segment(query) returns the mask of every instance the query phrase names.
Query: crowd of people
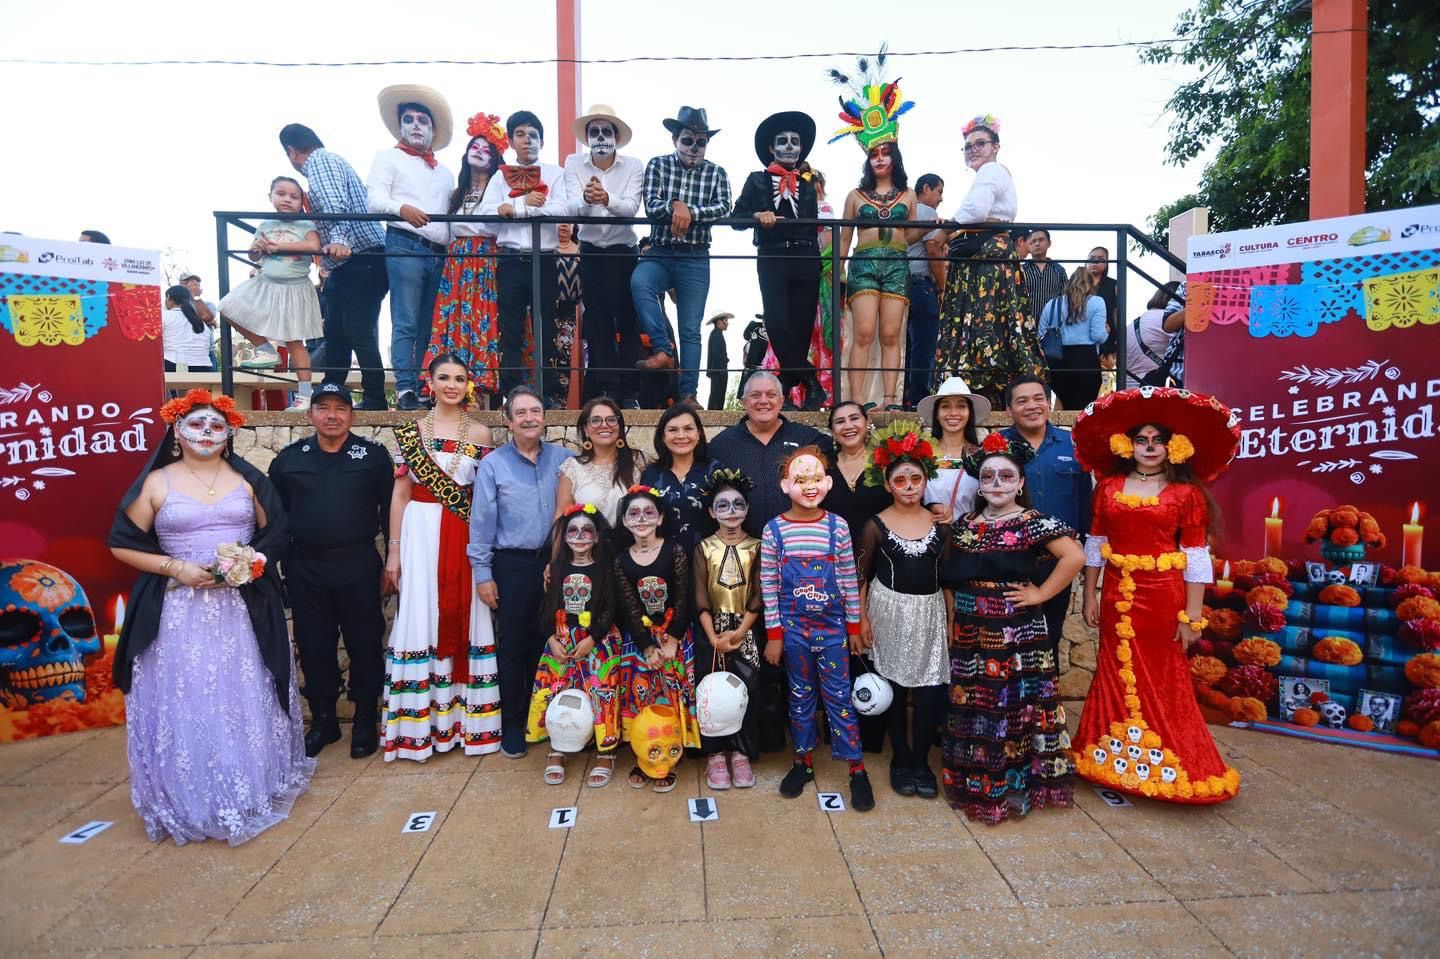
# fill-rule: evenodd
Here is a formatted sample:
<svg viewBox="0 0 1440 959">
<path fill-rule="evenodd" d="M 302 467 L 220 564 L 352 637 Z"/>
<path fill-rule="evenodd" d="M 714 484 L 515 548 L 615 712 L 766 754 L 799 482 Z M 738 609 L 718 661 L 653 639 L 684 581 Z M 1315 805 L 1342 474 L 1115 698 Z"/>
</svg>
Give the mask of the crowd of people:
<svg viewBox="0 0 1440 959">
<path fill-rule="evenodd" d="M 1102 397 L 1068 433 L 1049 424 L 1049 385 L 1035 372 L 1009 380 L 1001 396 L 1014 426 L 981 435 L 992 400 L 954 376 L 917 403 L 921 416 L 874 429 L 861 403 L 834 403 L 827 435 L 782 415 L 786 382 L 762 370 L 745 382 L 742 419 L 707 441 L 696 406 L 675 404 L 655 426 L 652 461 L 636 451 L 620 400 L 597 396 L 578 413 L 578 451 L 547 440 L 545 398 L 529 384 L 512 385 L 504 398 L 505 443 L 469 415 L 475 381 L 463 357 L 441 352 L 425 365 L 434 407 L 396 432 L 397 455 L 352 433 L 353 396 L 336 382 L 317 385 L 308 402 L 314 433 L 287 446 L 263 474 L 231 451 L 229 439 L 244 420 L 230 399 L 196 389 L 164 407 L 165 438 L 120 505 L 110 541 L 116 557 L 140 571 L 116 655 L 115 682 L 127 695 L 133 801 L 153 839 L 243 841 L 282 819 L 309 781 L 318 753 L 341 738 L 338 697 L 354 702 L 350 756 L 425 762 L 446 751 L 517 758 L 545 744 L 544 782 L 562 784 L 581 751 L 587 787 L 605 788 L 629 745 L 628 787 L 670 792 L 686 755 L 704 763 L 710 789 L 753 788 L 760 754 L 789 748 L 793 760 L 777 791 L 793 799 L 811 785 L 823 729 L 834 757 L 848 763 L 852 809 L 876 805 L 865 757 L 890 743 L 889 784 L 898 797 L 944 797 L 975 820 L 992 823 L 1070 802 L 1075 774 L 1131 794 L 1193 804 L 1234 796 L 1240 777 L 1221 760 L 1193 699 L 1183 649 L 1204 630 L 1203 585 L 1212 575 L 1207 536 L 1217 517 L 1204 485 L 1227 466 L 1239 442 L 1233 414 L 1212 398 L 1166 388 L 1131 389 Z M 1082 615 L 1101 632 L 1096 678 L 1072 744 L 1058 692 L 1058 644 L 1074 581 L 1083 567 Z M 398 608 L 387 636 L 381 592 L 398 592 Z M 287 601 L 304 685 L 293 667 Z M 349 653 L 348 682 L 336 660 L 341 640 Z M 929 755 L 938 733 L 942 745 L 938 775 Z M 303 730 L 302 695 L 313 719 Z"/>
<path fill-rule="evenodd" d="M 643 161 L 624 153 L 633 129 L 608 104 L 593 105 L 568 131 L 589 146 L 558 165 L 540 162 L 546 127 L 533 111 L 469 116 L 457 177 L 438 157 L 455 133 L 450 106 L 439 92 L 419 85 L 395 85 L 379 92 L 379 115 L 395 144 L 376 153 L 365 181 L 308 126 L 290 123 L 278 135 L 290 163 L 305 182 L 277 176 L 268 198 L 280 214 L 384 214 L 390 221 L 269 220 L 259 224 L 249 251 L 256 273 L 221 302 L 220 312 L 242 336 L 240 367 L 274 368 L 281 343 L 299 380 L 296 407 L 305 408 L 310 392 L 310 347 L 323 337 L 324 381 L 345 384 L 354 355 L 362 372 L 362 410 L 388 405 L 378 334 L 380 303 L 389 295 L 396 407 L 411 411 L 431 402 L 426 364 L 446 352 L 461 358 L 478 390 L 499 397 L 533 378 L 537 358 L 547 409 L 610 395 L 628 409 L 697 400 L 713 230 L 724 223 L 752 232 L 762 302 L 760 356 L 744 370 L 771 368 L 781 380 L 786 406 L 814 411 L 833 404 L 832 356 L 838 321 L 845 330 L 846 395 L 888 410 L 911 410 L 937 384 L 957 374 L 996 404 L 1010 379 L 1025 373 L 1047 378 L 1064 408 L 1080 410 L 1101 392 L 1101 369 L 1115 366 L 1118 308 L 1108 249 L 1097 247 L 1071 272 L 1049 258 L 1049 231 L 1015 232 L 1017 186 L 1001 159 L 1001 123 L 989 114 L 964 123 L 964 159 L 974 178 L 954 211 L 941 222 L 945 182 L 932 172 L 910 181 L 899 141 L 899 117 L 912 106 L 894 84 L 872 73 L 851 81 L 837 140 L 853 134 L 866 156 L 859 181 L 835 203 L 828 202 L 825 176 L 807 163 L 817 137 L 815 120 L 800 111 L 776 111 L 753 132 L 758 169 L 748 174 L 732 198 L 730 174 L 705 156 L 717 130 L 703 109 L 685 106 L 663 121 L 674 151 Z M 724 405 L 729 378 L 723 330 L 730 313 L 711 318 L 709 407 Z M 201 337 L 177 300 L 167 330 L 167 354 L 195 369 Z M 1159 358 L 1179 325 L 1146 323 L 1140 366 L 1172 372 Z M 842 229 L 838 245 L 816 220 L 838 216 L 861 225 Z M 832 316 L 831 282 L 839 272 L 846 316 Z M 322 285 L 318 300 L 309 279 L 309 261 L 319 259 Z M 583 390 L 571 395 L 571 372 L 583 371 Z M 436 221 L 437 214 L 500 219 Z M 615 222 L 569 223 L 569 216 Z M 644 237 L 630 221 L 649 223 Z"/>
</svg>

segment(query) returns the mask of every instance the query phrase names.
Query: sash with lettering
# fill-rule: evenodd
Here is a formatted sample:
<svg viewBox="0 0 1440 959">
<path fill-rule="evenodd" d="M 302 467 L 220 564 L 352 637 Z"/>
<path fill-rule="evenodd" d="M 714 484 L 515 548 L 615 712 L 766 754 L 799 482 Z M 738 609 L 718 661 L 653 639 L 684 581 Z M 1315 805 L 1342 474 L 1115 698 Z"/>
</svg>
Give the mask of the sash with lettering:
<svg viewBox="0 0 1440 959">
<path fill-rule="evenodd" d="M 457 483 L 426 451 L 417 424 L 409 423 L 394 429 L 397 446 L 413 480 L 412 501 L 435 502 L 442 506 L 436 573 L 439 608 L 436 657 L 452 661 L 452 682 L 463 685 L 469 681 L 469 637 L 472 572 L 465 552 L 469 536 L 470 490 Z M 460 455 L 478 456 L 479 448 L 467 443 Z"/>
</svg>

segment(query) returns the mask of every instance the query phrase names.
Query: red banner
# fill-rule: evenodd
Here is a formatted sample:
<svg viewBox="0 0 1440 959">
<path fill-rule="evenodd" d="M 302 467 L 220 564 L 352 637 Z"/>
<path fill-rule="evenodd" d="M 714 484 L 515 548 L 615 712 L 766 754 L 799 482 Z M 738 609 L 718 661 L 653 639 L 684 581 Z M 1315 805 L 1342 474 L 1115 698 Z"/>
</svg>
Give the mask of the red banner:
<svg viewBox="0 0 1440 959">
<path fill-rule="evenodd" d="M 1303 543 L 1307 525 L 1318 511 L 1347 503 L 1373 515 L 1385 540 L 1371 540 L 1365 560 L 1421 566 L 1428 499 L 1434 496 L 1433 469 L 1440 460 L 1436 405 L 1440 397 L 1440 206 L 1190 238 L 1188 251 L 1186 385 L 1215 395 L 1233 407 L 1242 420 L 1242 446 L 1232 469 L 1213 486 L 1224 515 L 1224 533 L 1216 554 L 1230 558 L 1315 556 Z M 1431 546 L 1433 568 L 1440 543 Z"/>
<path fill-rule="evenodd" d="M 124 602 L 136 573 L 113 559 L 105 543 L 120 497 L 148 461 L 164 427 L 157 415 L 164 391 L 159 256 L 154 251 L 6 236 L 0 238 L 0 742 L 123 722 L 123 696 L 110 685 L 109 673 Z"/>
</svg>

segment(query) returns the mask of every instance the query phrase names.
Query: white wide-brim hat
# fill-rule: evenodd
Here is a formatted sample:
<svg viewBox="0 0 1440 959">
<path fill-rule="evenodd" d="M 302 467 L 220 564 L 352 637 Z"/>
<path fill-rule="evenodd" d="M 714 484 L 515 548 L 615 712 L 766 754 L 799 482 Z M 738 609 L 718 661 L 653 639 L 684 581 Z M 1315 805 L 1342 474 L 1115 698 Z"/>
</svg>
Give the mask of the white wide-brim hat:
<svg viewBox="0 0 1440 959">
<path fill-rule="evenodd" d="M 960 377 L 948 377 L 934 394 L 921 399 L 917 405 L 917 412 L 924 427 L 929 429 L 934 420 L 935 406 L 941 398 L 951 396 L 962 396 L 970 400 L 972 412 L 972 421 L 975 426 L 980 426 L 992 411 L 992 404 L 987 398 L 971 392 L 965 380 Z"/>
<path fill-rule="evenodd" d="M 382 119 L 387 129 L 398 142 L 401 138 L 398 109 L 401 104 L 415 103 L 425 107 L 431 112 L 434 128 L 434 135 L 431 147 L 432 152 L 437 152 L 448 146 L 452 138 L 453 126 L 452 114 L 447 101 L 438 91 L 422 85 L 400 84 L 386 87 L 378 94 L 378 104 Z"/>
<path fill-rule="evenodd" d="M 630 142 L 632 137 L 632 130 L 626 123 L 617 116 L 613 107 L 608 104 L 598 103 L 590 106 L 589 111 L 576 119 L 572 125 L 572 134 L 577 141 L 585 142 L 587 138 L 586 131 L 590 121 L 596 119 L 607 119 L 615 125 L 617 138 L 617 148 L 622 148 Z"/>
</svg>

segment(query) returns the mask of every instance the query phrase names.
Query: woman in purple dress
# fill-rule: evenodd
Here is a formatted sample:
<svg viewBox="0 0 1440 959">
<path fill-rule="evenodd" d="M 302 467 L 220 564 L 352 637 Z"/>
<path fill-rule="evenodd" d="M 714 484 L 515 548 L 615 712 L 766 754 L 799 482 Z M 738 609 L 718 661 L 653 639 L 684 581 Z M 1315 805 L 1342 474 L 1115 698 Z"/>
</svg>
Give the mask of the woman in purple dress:
<svg viewBox="0 0 1440 959">
<path fill-rule="evenodd" d="M 216 837 L 236 846 L 285 819 L 295 798 L 307 789 L 316 763 L 305 757 L 297 686 L 275 564 L 289 536 L 278 496 L 264 474 L 227 450 L 230 431 L 245 422 L 230 399 L 195 389 L 161 409 L 170 426 L 150 465 L 123 498 L 108 542 L 116 558 L 140 570 L 116 654 L 115 683 L 125 693 L 132 800 L 152 842 L 170 836 L 178 845 Z"/>
</svg>

